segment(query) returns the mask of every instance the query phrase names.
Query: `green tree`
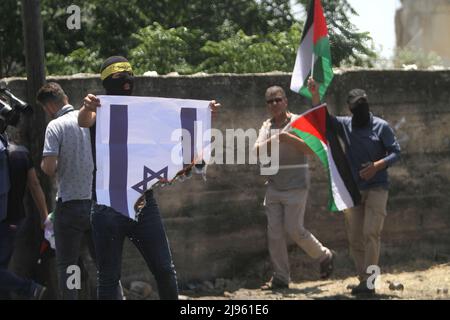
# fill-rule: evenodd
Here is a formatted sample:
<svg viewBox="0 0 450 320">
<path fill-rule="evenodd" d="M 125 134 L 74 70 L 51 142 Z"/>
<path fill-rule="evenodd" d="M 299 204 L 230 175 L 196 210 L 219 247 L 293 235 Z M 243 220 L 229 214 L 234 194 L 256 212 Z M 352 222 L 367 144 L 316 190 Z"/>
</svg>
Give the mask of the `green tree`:
<svg viewBox="0 0 450 320">
<path fill-rule="evenodd" d="M 295 62 L 296 50 L 300 38 L 301 28 L 299 24 L 295 24 L 287 31 L 269 33 L 267 36 L 247 35 L 241 30 L 233 36 L 229 38 L 218 42 L 208 41 L 202 50 L 209 57 L 199 66 L 200 70 L 212 73 L 217 72 L 245 73 L 248 72 L 267 72 L 276 70 L 281 71 L 292 71 Z"/>
<path fill-rule="evenodd" d="M 112 55 L 119 54 L 132 57 L 139 71 L 154 69 L 164 74 L 167 70 L 185 73 L 200 71 L 228 70 L 236 72 L 263 72 L 272 69 L 289 71 L 295 60 L 295 52 L 300 40 L 300 34 L 293 34 L 292 29 L 296 23 L 289 0 L 160 0 L 156 1 L 138 0 L 118 1 L 94 0 L 75 3 L 81 7 L 81 30 L 68 30 L 65 23 L 69 15 L 66 11 L 74 0 L 41 0 L 41 6 L 44 29 L 44 37 L 48 69 L 49 74 L 86 72 L 90 70 L 97 72 L 98 61 Z M 338 66 L 344 63 L 355 65 L 369 65 L 375 54 L 371 48 L 369 34 L 357 31 L 348 18 L 356 13 L 346 0 L 324 0 L 323 3 L 329 26 L 333 64 Z M 2 75 L 23 74 L 24 66 L 23 45 L 19 0 L 1 0 L 0 5 L 0 67 Z M 165 59 L 158 57 L 155 51 L 165 55 Z M 296 0 L 305 6 L 308 0 Z M 247 65 L 236 66 L 237 62 Z M 296 21 L 302 26 L 303 21 Z M 173 52 L 169 49 L 174 45 Z M 296 30 L 302 29 L 297 25 Z M 222 54 L 221 47 L 225 50 Z"/>
<path fill-rule="evenodd" d="M 186 60 L 190 53 L 190 47 L 189 43 L 196 41 L 197 37 L 195 32 L 191 32 L 185 27 L 181 27 L 165 29 L 159 24 L 155 22 L 154 24 L 142 29 L 131 37 L 139 43 L 135 48 L 131 49 L 129 56 L 131 60 L 136 73 L 142 73 L 149 70 L 156 71 L 160 74 L 166 74 L 173 71 L 181 73 L 192 73 L 193 69 Z"/>
<path fill-rule="evenodd" d="M 0 6 L 0 78 L 15 75 L 22 75 L 24 72 L 25 58 L 23 52 L 23 35 L 22 31 L 21 8 L 20 0 L 2 0 Z"/>
<path fill-rule="evenodd" d="M 67 17 L 66 8 L 72 4 L 74 0 L 42 0 L 43 18 L 45 22 L 45 41 L 49 51 L 65 54 L 79 47 L 81 43 L 91 48 L 95 47 L 99 49 L 101 57 L 116 54 L 127 55 L 130 49 L 138 44 L 131 35 L 139 32 L 139 30 L 156 22 L 166 29 L 181 27 L 186 27 L 192 30 L 202 30 L 205 40 L 221 40 L 228 36 L 230 29 L 225 32 L 223 25 L 228 26 L 235 31 L 242 29 L 249 34 L 266 33 L 270 31 L 286 29 L 292 24 L 293 18 L 290 12 L 289 0 L 265 0 L 261 1 L 247 0 L 160 0 L 156 1 L 138 0 L 118 1 L 97 0 L 85 1 L 80 4 L 82 20 L 82 29 L 75 31 L 68 31 L 65 26 Z"/>
<path fill-rule="evenodd" d="M 73 0 L 41 0 L 41 13 L 43 24 L 43 28 L 45 47 L 47 53 L 59 54 L 64 56 L 68 55 L 75 50 L 86 45 L 86 39 L 90 31 L 89 25 L 87 23 L 87 4 L 81 5 L 81 29 L 68 30 L 66 23 L 69 13 L 66 12 L 68 7 L 73 4 Z"/>
<path fill-rule="evenodd" d="M 140 52 L 148 52 L 148 47 L 143 41 L 148 40 L 151 30 L 141 31 L 155 22 L 166 30 L 177 29 L 181 27 L 186 27 L 194 34 L 190 38 L 196 40 L 182 39 L 188 42 L 190 53 L 185 55 L 186 63 L 177 64 L 169 69 L 176 67 L 179 72 L 189 72 L 189 65 L 197 66 L 206 58 L 205 54 L 200 50 L 208 40 L 220 41 L 227 38 L 241 29 L 250 34 L 266 33 L 275 30 L 283 30 L 289 27 L 293 20 L 290 10 L 289 0 L 267 0 L 259 1 L 237 0 L 215 0 L 211 1 L 199 0 L 168 0 L 150 1 L 142 0 L 116 1 L 94 0 L 80 4 L 81 9 L 82 25 L 81 30 L 68 31 L 65 25 L 68 15 L 65 10 L 71 4 L 73 0 L 42 0 L 45 42 L 50 73 L 71 69 L 61 65 L 65 61 L 59 55 L 67 57 L 75 50 L 82 48 L 93 52 L 97 51 L 101 57 L 105 57 L 116 54 L 127 56 L 131 53 L 136 60 Z M 151 69 L 167 70 L 167 66 L 155 66 Z M 139 61 L 140 65 L 147 64 L 146 68 L 150 68 L 153 62 L 143 62 Z M 155 43 L 157 36 L 150 42 Z M 161 36 L 162 28 L 158 28 Z M 164 46 L 168 43 L 160 43 Z M 161 62 L 165 59 L 157 59 Z"/>
<path fill-rule="evenodd" d="M 48 52 L 46 55 L 47 64 L 46 65 L 48 74 L 57 75 L 69 75 L 79 73 L 98 73 L 100 69 L 103 59 L 99 58 L 99 54 L 98 51 L 92 51 L 82 47 L 77 49 L 73 51 L 68 55 L 56 54 L 52 52 Z"/>
<path fill-rule="evenodd" d="M 223 40 L 223 34 L 219 32 L 222 28 L 223 24 L 239 26 L 235 31 L 241 29 L 247 34 L 258 34 L 284 30 L 290 27 L 294 21 L 289 0 L 261 0 L 259 1 L 249 0 L 162 0 L 160 1 L 153 1 L 149 4 L 145 5 L 149 7 L 149 18 L 159 23 L 166 28 L 171 28 L 183 26 L 192 29 L 199 29 L 204 31 L 208 36 L 208 40 Z"/>
</svg>

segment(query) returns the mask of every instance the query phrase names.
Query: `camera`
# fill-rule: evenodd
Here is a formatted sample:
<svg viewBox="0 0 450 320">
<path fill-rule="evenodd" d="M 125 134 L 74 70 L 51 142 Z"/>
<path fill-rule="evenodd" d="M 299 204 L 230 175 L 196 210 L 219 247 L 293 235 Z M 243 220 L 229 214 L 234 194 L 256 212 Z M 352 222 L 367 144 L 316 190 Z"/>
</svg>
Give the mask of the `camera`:
<svg viewBox="0 0 450 320">
<path fill-rule="evenodd" d="M 32 110 L 30 105 L 18 98 L 10 91 L 4 83 L 0 83 L 0 133 L 2 133 L 6 130 L 7 126 L 17 126 L 20 119 L 20 114 L 22 113 L 31 112 Z"/>
</svg>

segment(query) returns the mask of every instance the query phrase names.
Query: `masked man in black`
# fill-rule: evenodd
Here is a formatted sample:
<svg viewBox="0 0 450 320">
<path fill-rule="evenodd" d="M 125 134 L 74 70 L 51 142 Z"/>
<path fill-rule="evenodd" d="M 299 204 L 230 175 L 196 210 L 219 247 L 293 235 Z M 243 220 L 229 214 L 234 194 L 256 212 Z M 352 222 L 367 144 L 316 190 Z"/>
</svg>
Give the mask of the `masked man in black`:
<svg viewBox="0 0 450 320">
<path fill-rule="evenodd" d="M 346 154 L 354 179 L 357 184 L 361 194 L 361 202 L 358 206 L 344 210 L 345 221 L 350 248 L 360 282 L 352 291 L 353 295 L 375 293 L 375 283 L 369 280 L 373 267 L 379 268 L 379 259 L 381 243 L 380 238 L 387 213 L 386 209 L 388 198 L 389 181 L 387 168 L 400 159 L 400 147 L 393 131 L 387 122 L 371 113 L 369 107 L 369 97 L 363 89 L 353 89 L 348 93 L 347 104 L 352 116 L 342 116 L 332 117 L 333 125 L 341 130 L 346 148 Z M 316 82 L 311 78 L 308 82 L 308 87 L 312 94 L 312 102 L 314 106 L 320 104 L 320 99 Z"/>
<path fill-rule="evenodd" d="M 140 220 L 135 221 L 119 213 L 109 206 L 101 205 L 94 205 L 91 221 L 93 229 L 93 236 L 97 254 L 98 274 L 98 299 L 117 299 L 117 292 L 121 275 L 122 249 L 125 237 L 129 238 L 142 254 L 157 283 L 160 299 L 167 300 L 173 300 L 178 299 L 177 279 L 166 234 L 157 204 L 152 192 L 150 191 L 145 193 L 145 205 L 141 210 Z M 101 67 L 101 79 L 107 95 L 119 95 L 128 96 L 132 94 L 134 82 L 132 68 L 126 58 L 119 56 L 114 56 L 107 59 Z M 100 101 L 95 95 L 89 94 L 85 97 L 83 106 L 80 111 L 78 120 L 79 126 L 95 128 L 96 108 L 100 106 Z M 212 100 L 209 107 L 214 111 L 221 105 Z M 95 133 L 90 140 L 95 141 Z"/>
</svg>

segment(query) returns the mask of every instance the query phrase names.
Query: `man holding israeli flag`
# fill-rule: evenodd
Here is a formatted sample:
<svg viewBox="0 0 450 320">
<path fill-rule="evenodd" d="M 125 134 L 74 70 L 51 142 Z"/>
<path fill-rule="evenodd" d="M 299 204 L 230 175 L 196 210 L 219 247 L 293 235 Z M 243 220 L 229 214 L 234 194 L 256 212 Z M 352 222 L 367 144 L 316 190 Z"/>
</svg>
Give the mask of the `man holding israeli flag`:
<svg viewBox="0 0 450 320">
<path fill-rule="evenodd" d="M 156 201 L 150 187 L 160 180 L 171 180 L 188 162 L 207 161 L 209 156 L 208 137 L 203 135 L 210 127 L 211 111 L 215 112 L 221 105 L 213 101 L 189 100 L 139 97 L 131 97 L 134 81 L 131 65 L 123 56 L 113 56 L 104 61 L 101 70 L 102 83 L 106 91 L 106 96 L 86 95 L 78 120 L 80 127 L 90 127 L 96 132 L 94 148 L 96 170 L 94 174 L 96 189 L 93 193 L 93 200 L 97 202 L 93 209 L 92 218 L 93 235 L 97 254 L 98 276 L 98 299 L 117 299 L 121 274 L 122 247 L 125 237 L 129 238 L 142 254 L 157 283 L 160 299 L 178 299 L 177 278 L 164 228 Z M 135 220 L 134 202 L 140 197 L 144 197 L 144 205 L 139 211 L 139 219 Z"/>
</svg>

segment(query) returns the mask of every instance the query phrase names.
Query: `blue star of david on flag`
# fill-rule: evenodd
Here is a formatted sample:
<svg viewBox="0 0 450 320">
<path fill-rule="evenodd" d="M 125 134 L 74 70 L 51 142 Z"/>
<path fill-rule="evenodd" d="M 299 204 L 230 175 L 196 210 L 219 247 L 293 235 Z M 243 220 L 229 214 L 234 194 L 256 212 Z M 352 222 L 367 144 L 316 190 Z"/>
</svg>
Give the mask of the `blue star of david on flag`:
<svg viewBox="0 0 450 320">
<path fill-rule="evenodd" d="M 143 180 L 132 187 L 132 189 L 136 191 L 141 194 L 142 194 L 148 189 L 148 185 L 152 180 L 157 179 L 157 180 L 162 179 L 167 179 L 168 175 L 168 165 L 164 168 L 157 172 L 154 171 L 145 166 L 144 165 L 143 174 Z"/>
</svg>

